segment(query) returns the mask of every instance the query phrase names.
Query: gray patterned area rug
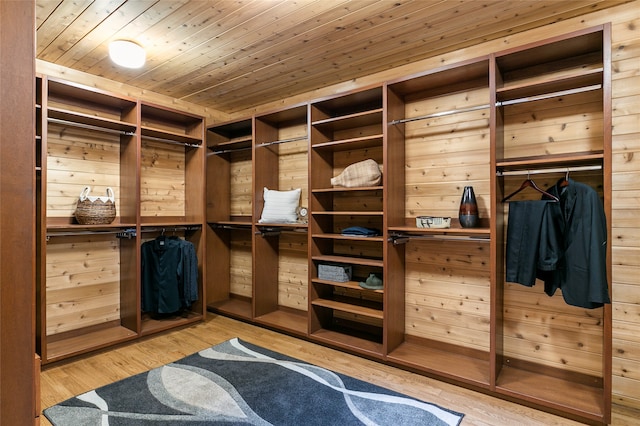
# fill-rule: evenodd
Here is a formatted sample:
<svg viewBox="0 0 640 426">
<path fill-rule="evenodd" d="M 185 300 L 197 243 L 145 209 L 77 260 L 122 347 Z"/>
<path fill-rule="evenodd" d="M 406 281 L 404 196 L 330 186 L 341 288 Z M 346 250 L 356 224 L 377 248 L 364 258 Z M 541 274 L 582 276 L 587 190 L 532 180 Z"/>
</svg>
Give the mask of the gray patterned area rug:
<svg viewBox="0 0 640 426">
<path fill-rule="evenodd" d="M 43 414 L 56 426 L 115 425 L 193 426 L 202 425 L 388 425 L 460 425 L 463 414 L 412 398 L 381 387 L 318 367 L 248 343 L 237 339 L 232 339 L 175 362 L 88 392 L 46 409 Z"/>
</svg>

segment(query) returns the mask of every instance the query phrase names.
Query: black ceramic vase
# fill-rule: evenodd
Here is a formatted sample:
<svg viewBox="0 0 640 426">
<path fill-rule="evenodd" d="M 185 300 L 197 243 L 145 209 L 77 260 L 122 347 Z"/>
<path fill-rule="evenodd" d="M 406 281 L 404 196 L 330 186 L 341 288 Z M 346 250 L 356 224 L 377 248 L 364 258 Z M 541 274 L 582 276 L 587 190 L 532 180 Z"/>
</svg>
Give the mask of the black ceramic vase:
<svg viewBox="0 0 640 426">
<path fill-rule="evenodd" d="M 460 223 L 463 228 L 469 228 L 476 227 L 479 219 L 478 210 L 477 204 L 473 188 L 472 186 L 465 186 L 463 192 L 460 205 L 459 214 L 459 219 Z"/>
</svg>

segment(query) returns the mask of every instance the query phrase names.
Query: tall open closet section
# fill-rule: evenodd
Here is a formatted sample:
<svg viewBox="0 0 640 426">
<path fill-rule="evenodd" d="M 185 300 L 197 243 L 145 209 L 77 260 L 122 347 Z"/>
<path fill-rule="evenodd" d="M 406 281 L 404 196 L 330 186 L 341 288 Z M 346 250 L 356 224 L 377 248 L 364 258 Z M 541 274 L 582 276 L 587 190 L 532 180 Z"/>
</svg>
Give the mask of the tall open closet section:
<svg viewBox="0 0 640 426">
<path fill-rule="evenodd" d="M 540 200 L 541 194 L 522 183 L 530 179 L 540 188 L 550 188 L 566 176 L 594 189 L 602 206 L 610 235 L 611 195 L 611 45 L 609 25 L 602 25 L 353 91 L 238 120 L 207 126 L 206 184 L 207 309 L 324 344 L 589 423 L 608 423 L 611 407 L 611 305 L 590 309 L 568 305 L 559 291 L 547 297 L 540 282 L 532 287 L 506 281 L 505 269 L 509 205 L 503 198 L 523 187 L 510 201 Z M 270 223 L 262 220 L 265 189 L 282 191 L 301 190 L 298 205 L 309 211 L 293 221 Z M 331 178 L 341 174 L 349 165 L 365 160 L 374 160 L 383 175 L 380 184 L 354 187 L 331 185 Z M 480 219 L 476 227 L 462 227 L 457 217 L 463 190 L 467 185 L 474 188 Z M 452 217 L 450 228 L 418 228 L 418 216 Z M 342 233 L 352 226 L 378 230 L 377 235 L 364 237 Z M 346 273 L 344 279 L 327 279 L 320 268 Z M 362 285 L 373 273 L 382 283 L 382 289 Z M 611 255 L 606 247 L 607 281 L 611 283 Z"/>
<path fill-rule="evenodd" d="M 194 115 L 42 75 L 36 78 L 36 128 L 37 234 L 37 349 L 44 364 L 164 330 L 202 320 L 206 311 L 205 296 L 204 178 L 205 170 L 204 119 Z M 192 248 L 198 262 L 191 256 L 190 289 L 197 293 L 173 315 L 160 315 L 154 310 L 143 310 L 143 244 L 156 240 L 162 243 L 176 242 Z M 109 223 L 94 224 L 79 222 L 75 216 L 77 202 L 85 187 L 90 187 L 89 196 L 115 195 L 116 218 Z M 167 270 L 167 276 L 178 282 L 172 270 Z"/>
</svg>

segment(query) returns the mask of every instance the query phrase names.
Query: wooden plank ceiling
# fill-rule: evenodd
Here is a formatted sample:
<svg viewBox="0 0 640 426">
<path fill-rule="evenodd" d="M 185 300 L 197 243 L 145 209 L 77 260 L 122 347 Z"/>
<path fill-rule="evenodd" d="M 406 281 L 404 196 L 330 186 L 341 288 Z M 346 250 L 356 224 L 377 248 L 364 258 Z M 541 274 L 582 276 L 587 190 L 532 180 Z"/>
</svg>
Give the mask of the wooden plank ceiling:
<svg viewBox="0 0 640 426">
<path fill-rule="evenodd" d="M 215 0 L 207 1 L 165 0 L 37 0 L 37 58 L 46 61 L 230 113 L 455 50 L 626 2 L 622 0 L 521 0 L 511 1 L 477 0 Z M 108 42 L 116 39 L 131 39 L 144 46 L 147 52 L 147 61 L 143 69 L 133 70 L 117 67 L 107 58 Z"/>
</svg>

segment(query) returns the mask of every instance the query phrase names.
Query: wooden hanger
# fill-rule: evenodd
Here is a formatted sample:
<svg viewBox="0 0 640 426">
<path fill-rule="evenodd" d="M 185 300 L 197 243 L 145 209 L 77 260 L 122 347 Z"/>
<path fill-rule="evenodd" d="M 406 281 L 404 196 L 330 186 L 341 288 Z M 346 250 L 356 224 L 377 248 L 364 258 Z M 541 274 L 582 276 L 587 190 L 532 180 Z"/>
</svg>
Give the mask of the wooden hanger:
<svg viewBox="0 0 640 426">
<path fill-rule="evenodd" d="M 539 188 L 531 178 L 528 173 L 526 180 L 521 184 L 520 188 L 515 191 L 502 199 L 502 202 L 505 202 L 515 195 L 523 190 L 528 187 L 530 187 L 534 189 L 557 202 L 559 202 L 559 198 Z"/>
</svg>

